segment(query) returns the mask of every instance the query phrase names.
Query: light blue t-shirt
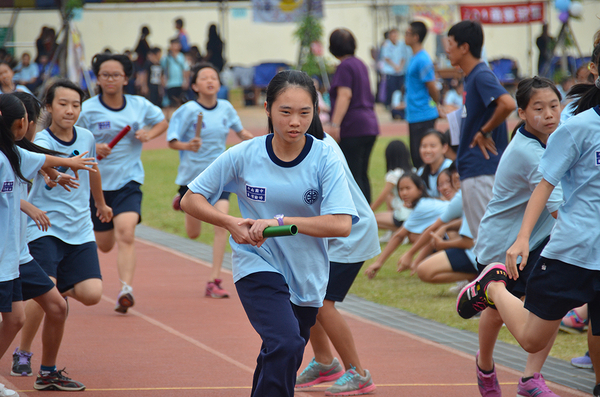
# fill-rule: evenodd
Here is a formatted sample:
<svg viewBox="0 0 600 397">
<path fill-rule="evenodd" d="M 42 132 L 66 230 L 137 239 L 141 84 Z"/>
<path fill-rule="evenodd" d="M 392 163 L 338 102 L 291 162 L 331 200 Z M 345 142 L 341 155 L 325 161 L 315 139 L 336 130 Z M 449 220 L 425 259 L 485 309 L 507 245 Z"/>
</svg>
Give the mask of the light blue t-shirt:
<svg viewBox="0 0 600 397">
<path fill-rule="evenodd" d="M 16 84 L 15 87 L 15 91 L 18 91 L 27 93 L 31 95 L 33 95 L 33 93 L 25 86 L 24 85 Z M 0 94 L 4 94 L 3 93 L 0 89 Z"/>
<path fill-rule="evenodd" d="M 559 127 L 549 138 L 546 150 L 540 162 L 539 169 L 544 179 L 555 186 L 561 183 L 565 202 L 560 206 L 556 223 L 550 239 L 541 255 L 546 258 L 553 259 L 591 270 L 600 270 L 600 233 L 597 216 L 600 202 L 600 110 L 597 106 L 573 117 Z"/>
<path fill-rule="evenodd" d="M 184 71 L 190 70 L 189 66 L 186 61 L 184 55 L 180 52 L 174 57 L 168 54 L 161 59 L 161 66 L 163 67 L 164 73 L 167 79 L 165 86 L 167 88 L 182 87 L 183 81 L 183 75 Z"/>
<path fill-rule="evenodd" d="M 422 233 L 438 219 L 444 212 L 447 209 L 449 202 L 433 198 L 421 198 L 407 219 L 402 226 L 411 233 L 420 234 Z"/>
<path fill-rule="evenodd" d="M 332 238 L 328 239 L 328 253 L 330 262 L 347 263 L 356 263 L 365 261 L 374 257 L 380 254 L 381 250 L 379 242 L 377 222 L 375 216 L 362 192 L 356 182 L 347 164 L 345 156 L 336 142 L 330 135 L 325 134 L 324 142 L 332 147 L 339 158 L 342 164 L 352 198 L 360 219 L 357 223 L 353 225 L 349 236 L 342 238 Z"/>
<path fill-rule="evenodd" d="M 75 245 L 80 245 L 88 242 L 95 241 L 90 209 L 90 180 L 88 171 L 80 170 L 78 174 L 80 188 L 67 191 L 60 186 L 47 191 L 44 179 L 39 173 L 35 176 L 32 188 L 28 197 L 29 202 L 46 213 L 52 225 L 46 232 L 39 230 L 33 219 L 28 219 L 28 231 L 27 238 L 28 242 L 47 236 L 53 236 L 68 244 Z M 95 140 L 91 132 L 81 127 L 74 127 L 74 138 L 69 142 L 61 141 L 48 129 L 37 133 L 34 143 L 45 148 L 70 155 L 76 150 L 80 153 L 89 152 L 85 157 L 95 157 Z M 75 175 L 70 168 L 65 173 L 71 175 Z"/>
<path fill-rule="evenodd" d="M 437 188 L 437 180 L 441 171 L 447 168 L 452 164 L 452 160 L 445 158 L 442 164 L 439 168 L 436 173 L 427 175 L 427 179 L 428 185 L 427 192 L 430 197 L 436 198 L 440 198 L 440 193 Z M 424 166 L 420 167 L 417 174 L 423 178 Z"/>
<path fill-rule="evenodd" d="M 120 109 L 111 109 L 104 104 L 100 94 L 83 102 L 80 116 L 76 124 L 92 132 L 97 143 L 103 143 L 107 144 L 128 124 L 132 129 L 114 147 L 110 155 L 98 162 L 98 167 L 102 176 L 102 186 L 104 191 L 117 191 L 131 181 L 143 184 L 144 180 L 144 171 L 141 159 L 142 142 L 135 137 L 135 132 L 145 126 L 153 126 L 165 119 L 161 109 L 142 97 L 133 95 L 124 95 L 124 106 Z"/>
<path fill-rule="evenodd" d="M 467 237 L 473 239 L 472 233 L 470 231 L 467 220 L 465 215 L 462 215 L 462 221 L 461 226 L 458 232 L 461 236 Z M 476 256 L 473 247 L 464 250 L 466 255 L 473 266 L 476 271 L 477 269 L 477 265 Z"/>
<path fill-rule="evenodd" d="M 455 219 L 461 218 L 463 216 L 462 195 L 462 191 L 458 190 L 450 201 L 446 209 L 439 218 L 443 223 L 447 223 Z"/>
<path fill-rule="evenodd" d="M 15 73 L 13 79 L 15 81 L 23 81 L 28 82 L 35 78 L 39 77 L 39 67 L 36 63 L 32 62 L 28 66 L 24 66 L 20 62 L 15 69 Z"/>
<path fill-rule="evenodd" d="M 411 48 L 401 41 L 398 41 L 395 45 L 389 40 L 384 43 L 381 49 L 381 58 L 383 61 L 382 72 L 387 75 L 404 75 L 411 57 L 412 57 L 412 52 Z M 403 59 L 405 63 L 402 70 L 398 72 L 390 65 L 385 60 L 386 58 L 390 60 L 395 64 L 399 65 Z"/>
<path fill-rule="evenodd" d="M 501 159 L 496 174 L 493 190 L 493 196 L 480 223 L 475 250 L 479 263 L 486 265 L 495 262 L 505 263 L 506 252 L 516 240 L 528 202 L 533 191 L 542 179 L 542 175 L 539 170 L 540 160 L 545 151 L 545 145 L 534 136 L 521 127 L 508 146 Z M 529 241 L 530 251 L 535 250 L 550 234 L 556 222 L 551 213 L 557 210 L 563 202 L 562 188 L 558 185 L 554 190 L 548 201 L 533 230 Z"/>
<path fill-rule="evenodd" d="M 269 219 L 278 214 L 289 216 L 310 217 L 331 214 L 349 214 L 353 216 L 353 225 L 359 220 L 340 160 L 330 146 L 307 134 L 305 148 L 293 162 L 283 162 L 274 155 L 271 142 L 274 135 L 270 134 L 243 142 L 229 149 L 216 160 L 188 186 L 192 192 L 202 194 L 213 205 L 224 190 L 237 194 L 242 218 Z M 250 274 L 261 272 L 277 272 L 284 277 L 290 289 L 291 302 L 300 306 L 320 307 L 324 298 L 329 274 L 329 262 L 326 239 L 299 234 L 292 237 L 268 238 L 260 248 L 247 244 L 239 245 L 231 238 L 234 283 Z"/>
<path fill-rule="evenodd" d="M 410 61 L 407 69 L 405 81 L 406 89 L 406 119 L 408 123 L 416 123 L 430 120 L 437 119 L 439 115 L 437 110 L 437 106 L 431 97 L 425 83 L 435 80 L 434 66 L 429 55 L 425 50 L 421 50 L 412 57 Z"/>
<path fill-rule="evenodd" d="M 175 183 L 181 186 L 186 186 L 220 155 L 226 150 L 226 141 L 230 128 L 239 133 L 243 128 L 236 111 L 228 101 L 219 99 L 216 106 L 211 109 L 205 108 L 196 101 L 189 101 L 177 109 L 171 118 L 167 132 L 167 142 L 177 140 L 183 142 L 187 142 L 195 138 L 198 115 L 202 111 L 202 125 L 201 134 L 202 144 L 198 152 L 183 150 L 179 151 L 180 160 L 177 177 Z"/>
<path fill-rule="evenodd" d="M 20 168 L 21 172 L 26 179 L 30 180 L 34 178 L 36 174 L 42 167 L 45 162 L 46 158 L 44 154 L 31 152 L 21 148 L 17 147 L 19 151 L 20 161 Z M 25 213 L 21 211 L 20 234 L 20 245 L 21 249 L 20 254 L 19 265 L 27 263 L 33 260 L 33 258 L 30 254 L 27 242 L 27 227 L 28 217 Z M 28 194 L 28 184 L 18 178 L 21 199 L 26 199 Z"/>
<path fill-rule="evenodd" d="M 2 221 L 2 227 L 0 227 L 0 282 L 13 280 L 19 277 L 20 235 L 20 195 L 18 177 L 14 172 L 7 157 L 0 150 L 0 218 Z"/>
<path fill-rule="evenodd" d="M 561 112 L 560 121 L 561 124 L 565 122 L 570 118 L 574 116 L 574 113 L 576 109 L 575 103 L 576 104 L 578 98 L 574 98 L 571 102 L 569 102 Z"/>
</svg>

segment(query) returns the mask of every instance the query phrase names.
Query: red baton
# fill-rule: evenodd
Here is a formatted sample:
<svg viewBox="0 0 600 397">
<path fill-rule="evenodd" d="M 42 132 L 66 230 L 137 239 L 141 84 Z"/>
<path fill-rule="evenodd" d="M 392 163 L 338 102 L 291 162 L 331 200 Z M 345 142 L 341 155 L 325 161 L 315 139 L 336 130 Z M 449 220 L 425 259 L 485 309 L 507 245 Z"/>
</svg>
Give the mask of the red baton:
<svg viewBox="0 0 600 397">
<path fill-rule="evenodd" d="M 131 130 L 131 126 L 127 125 L 114 137 L 108 145 L 111 149 Z M 104 157 L 100 155 L 96 156 L 97 160 L 100 160 Z"/>
</svg>

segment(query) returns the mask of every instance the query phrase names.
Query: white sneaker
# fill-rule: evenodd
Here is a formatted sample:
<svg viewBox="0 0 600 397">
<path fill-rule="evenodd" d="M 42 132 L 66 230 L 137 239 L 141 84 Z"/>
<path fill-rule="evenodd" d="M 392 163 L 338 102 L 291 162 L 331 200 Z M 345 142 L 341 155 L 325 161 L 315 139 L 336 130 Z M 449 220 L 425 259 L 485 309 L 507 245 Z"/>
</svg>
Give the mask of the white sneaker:
<svg viewBox="0 0 600 397">
<path fill-rule="evenodd" d="M 448 291 L 451 293 L 456 294 L 458 294 L 469 282 L 468 280 L 464 280 L 462 281 L 458 281 L 454 286 L 450 287 Z"/>
<path fill-rule="evenodd" d="M 3 397 L 19 397 L 19 395 L 16 391 L 9 389 L 6 388 L 5 385 L 0 383 L 0 396 Z"/>
<path fill-rule="evenodd" d="M 123 314 L 127 313 L 128 309 L 134 305 L 135 301 L 132 292 L 132 287 L 126 284 L 124 284 L 118 296 L 117 300 L 117 304 L 114 310 L 118 312 Z"/>
<path fill-rule="evenodd" d="M 391 230 L 387 230 L 379 239 L 379 243 L 388 243 L 393 233 Z"/>
</svg>

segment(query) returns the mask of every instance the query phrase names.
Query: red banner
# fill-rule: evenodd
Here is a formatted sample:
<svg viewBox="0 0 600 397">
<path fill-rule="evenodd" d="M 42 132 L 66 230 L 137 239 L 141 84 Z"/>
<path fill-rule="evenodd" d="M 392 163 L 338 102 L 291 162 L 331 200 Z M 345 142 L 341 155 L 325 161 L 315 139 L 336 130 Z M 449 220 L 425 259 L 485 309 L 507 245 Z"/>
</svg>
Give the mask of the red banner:
<svg viewBox="0 0 600 397">
<path fill-rule="evenodd" d="M 525 3 L 497 4 L 475 5 L 460 5 L 461 20 L 477 20 L 484 24 L 514 24 L 536 22 L 544 22 L 544 2 L 527 2 Z"/>
</svg>

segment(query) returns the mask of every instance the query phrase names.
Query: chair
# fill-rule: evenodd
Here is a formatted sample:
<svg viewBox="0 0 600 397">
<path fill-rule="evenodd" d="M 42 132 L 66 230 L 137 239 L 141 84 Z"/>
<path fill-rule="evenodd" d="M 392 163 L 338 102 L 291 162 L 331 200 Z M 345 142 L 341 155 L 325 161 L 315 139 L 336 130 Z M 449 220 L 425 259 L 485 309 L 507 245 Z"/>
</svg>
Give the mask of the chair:
<svg viewBox="0 0 600 397">
<path fill-rule="evenodd" d="M 493 72 L 497 77 L 502 85 L 513 85 L 517 84 L 519 80 L 518 75 L 518 68 L 515 61 L 511 59 L 507 58 L 500 58 L 489 62 L 490 67 Z"/>
</svg>

